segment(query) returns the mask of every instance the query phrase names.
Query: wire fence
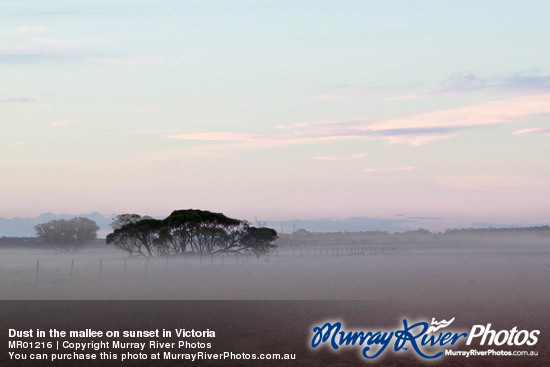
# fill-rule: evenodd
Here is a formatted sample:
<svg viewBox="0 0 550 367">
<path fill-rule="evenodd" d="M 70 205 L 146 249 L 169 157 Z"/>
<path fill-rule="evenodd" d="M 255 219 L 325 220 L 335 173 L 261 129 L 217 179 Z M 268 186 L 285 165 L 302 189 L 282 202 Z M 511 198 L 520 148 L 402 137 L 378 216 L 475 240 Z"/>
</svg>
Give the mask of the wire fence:
<svg viewBox="0 0 550 367">
<path fill-rule="evenodd" d="M 188 254 L 177 256 L 154 257 L 120 256 L 77 256 L 68 259 L 67 254 L 58 258 L 52 255 L 45 259 L 38 259 L 34 261 L 32 280 L 29 276 L 29 265 L 20 264 L 16 272 L 20 275 L 19 279 L 28 285 L 33 282 L 35 288 L 43 284 L 70 281 L 71 284 L 80 279 L 96 277 L 108 279 L 109 277 L 144 276 L 166 272 L 173 272 L 178 270 L 203 268 L 207 266 L 233 266 L 239 264 L 286 263 L 304 261 L 345 258 L 377 255 L 378 254 L 397 254 L 405 251 L 404 247 L 392 246 L 356 246 L 352 247 L 338 247 L 290 249 L 279 249 L 259 257 L 253 254 Z"/>
</svg>

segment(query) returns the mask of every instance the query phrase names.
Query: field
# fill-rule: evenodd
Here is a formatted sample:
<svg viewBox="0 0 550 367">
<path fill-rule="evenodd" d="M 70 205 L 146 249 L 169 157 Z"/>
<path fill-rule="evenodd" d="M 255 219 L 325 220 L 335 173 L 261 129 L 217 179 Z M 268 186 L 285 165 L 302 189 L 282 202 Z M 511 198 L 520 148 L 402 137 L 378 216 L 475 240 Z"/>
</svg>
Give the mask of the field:
<svg viewBox="0 0 550 367">
<path fill-rule="evenodd" d="M 516 365 L 544 365 L 548 362 L 550 339 L 550 317 L 547 310 L 550 299 L 550 249 L 545 243 L 528 242 L 520 246 L 513 244 L 458 245 L 442 247 L 435 244 L 412 244 L 408 246 L 387 246 L 374 248 L 367 246 L 324 246 L 284 249 L 261 258 L 250 256 L 154 258 L 150 259 L 131 257 L 107 247 L 84 250 L 76 255 L 46 250 L 26 250 L 4 249 L 0 252 L 0 278 L 1 298 L 5 300 L 211 300 L 219 302 L 199 302 L 201 311 L 197 315 L 196 303 L 160 303 L 155 306 L 139 306 L 130 313 L 138 314 L 151 307 L 165 309 L 166 316 L 157 315 L 144 323 L 181 322 L 214 325 L 221 330 L 233 324 L 233 331 L 247 328 L 235 338 L 242 339 L 239 345 L 249 345 L 260 350 L 286 349 L 291 341 L 301 343 L 295 348 L 304 364 L 334 365 L 334 355 L 329 353 L 312 354 L 303 348 L 304 339 L 311 324 L 329 317 L 340 317 L 354 325 L 396 325 L 402 317 L 448 319 L 455 317 L 457 326 L 492 323 L 496 329 L 540 329 L 541 337 L 537 345 L 538 357 L 514 359 Z M 117 306 L 116 310 L 101 305 L 87 311 L 99 326 L 114 316 L 119 324 L 131 324 L 132 317 Z M 32 313 L 38 306 L 55 321 L 61 317 L 55 306 L 40 303 L 22 305 Z M 91 307 L 87 302 L 77 306 L 71 302 L 65 312 L 71 315 L 72 322 L 83 323 L 83 316 L 78 316 L 78 307 Z M 294 336 L 265 337 L 260 330 L 272 329 L 278 324 L 285 325 L 280 333 L 290 333 Z M 479 357 L 467 361 L 473 365 L 503 365 L 498 360 Z M 358 357 L 355 353 L 347 353 L 341 363 L 352 366 Z M 270 300 L 263 303 L 228 303 L 223 300 Z M 220 308 L 229 309 L 229 319 L 219 317 Z M 462 366 L 467 360 L 454 357 L 452 362 Z M 385 364 L 401 363 L 385 358 Z M 180 307 L 194 309 L 176 313 Z M 416 360 L 409 356 L 406 363 L 412 364 Z M 270 302 L 283 300 L 303 302 Z M 230 338 L 226 341 L 229 346 L 234 340 Z"/>
<path fill-rule="evenodd" d="M 196 256 L 161 258 L 128 257 L 122 252 L 105 246 L 74 253 L 62 253 L 51 250 L 28 250 L 0 249 L 0 286 L 2 299 L 156 299 L 199 300 L 392 300 L 396 302 L 421 303 L 429 299 L 438 299 L 437 303 L 461 304 L 466 300 L 477 303 L 511 302 L 518 305 L 541 300 L 549 294 L 538 290 L 546 289 L 550 275 L 550 248 L 537 244 L 526 245 L 519 249 L 515 246 L 487 246 L 480 248 L 450 246 L 443 248 L 433 245 L 416 245 L 405 246 L 341 246 L 335 247 L 324 246 L 278 250 L 267 257 L 257 258 L 253 256 Z"/>
</svg>

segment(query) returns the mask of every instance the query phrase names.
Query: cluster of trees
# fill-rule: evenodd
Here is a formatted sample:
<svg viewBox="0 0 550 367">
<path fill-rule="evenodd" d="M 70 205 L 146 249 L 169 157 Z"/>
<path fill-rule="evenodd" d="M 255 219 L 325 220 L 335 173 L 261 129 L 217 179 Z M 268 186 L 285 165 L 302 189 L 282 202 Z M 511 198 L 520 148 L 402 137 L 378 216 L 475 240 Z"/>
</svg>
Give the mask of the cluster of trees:
<svg viewBox="0 0 550 367">
<path fill-rule="evenodd" d="M 99 228 L 95 222 L 89 219 L 81 217 L 77 217 L 70 220 L 53 220 L 46 223 L 38 224 L 34 228 L 38 236 L 42 242 L 50 246 L 58 249 L 62 251 L 76 251 L 83 247 L 86 243 L 95 239 Z"/>
<path fill-rule="evenodd" d="M 160 220 L 133 214 L 120 214 L 112 225 L 114 232 L 107 236 L 107 244 L 115 246 L 131 254 L 147 256 L 181 255 L 189 253 L 200 254 L 228 254 L 233 253 L 262 255 L 276 247 L 273 242 L 277 239 L 277 232 L 270 228 L 250 226 L 246 221 L 230 218 L 220 213 L 215 213 L 207 211 L 190 209 L 173 211 L 167 218 Z"/>
<path fill-rule="evenodd" d="M 107 244 L 115 246 L 131 254 L 147 256 L 180 255 L 188 253 L 205 254 L 240 253 L 265 254 L 277 246 L 273 242 L 278 239 L 277 232 L 270 228 L 250 226 L 248 222 L 227 217 L 220 213 L 190 209 L 175 211 L 162 221 L 151 217 L 134 214 L 121 214 L 111 225 L 115 232 L 107 236 Z M 442 233 L 435 233 L 422 229 L 400 233 L 392 233 L 377 231 L 349 232 L 310 232 L 303 229 L 294 230 L 292 234 L 282 234 L 277 243 L 282 246 L 332 245 L 357 243 L 374 245 L 385 244 L 454 241 L 464 241 L 467 235 L 472 240 L 486 239 L 493 240 L 499 236 L 499 242 L 504 239 L 521 241 L 542 239 L 547 242 L 550 237 L 550 225 L 537 227 L 515 228 L 450 229 Z M 34 226 L 39 241 L 48 246 L 64 251 L 77 251 L 96 238 L 99 228 L 95 222 L 87 218 L 79 217 L 68 220 L 54 220 Z M 0 245 L 9 244 L 22 244 L 33 245 L 34 239 L 0 238 Z"/>
</svg>

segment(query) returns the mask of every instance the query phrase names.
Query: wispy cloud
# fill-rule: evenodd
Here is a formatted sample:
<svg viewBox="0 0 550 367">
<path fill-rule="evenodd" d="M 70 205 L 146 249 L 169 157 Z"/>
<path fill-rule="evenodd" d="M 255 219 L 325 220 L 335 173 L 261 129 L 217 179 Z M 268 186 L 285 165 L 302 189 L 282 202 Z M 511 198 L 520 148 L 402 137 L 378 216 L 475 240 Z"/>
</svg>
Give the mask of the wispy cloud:
<svg viewBox="0 0 550 367">
<path fill-rule="evenodd" d="M 334 121 L 321 121 L 308 124 L 291 125 L 290 129 L 295 136 L 344 136 L 377 139 L 383 139 L 392 144 L 407 144 L 417 146 L 431 141 L 451 138 L 462 130 L 487 126 L 520 122 L 534 117 L 550 115 L 550 93 L 543 93 L 534 95 L 480 103 L 464 107 L 426 112 L 396 118 L 382 119 L 362 118 L 350 120 Z"/>
<path fill-rule="evenodd" d="M 543 127 L 541 128 L 534 128 L 518 130 L 513 133 L 515 135 L 535 134 L 540 135 L 550 136 L 550 127 Z"/>
<path fill-rule="evenodd" d="M 383 172 L 390 172 L 407 171 L 414 170 L 414 166 L 404 166 L 400 167 L 391 167 L 371 168 L 367 168 L 363 170 L 366 172 L 372 173 Z"/>
<path fill-rule="evenodd" d="M 287 125 L 279 125 L 280 134 L 260 134 L 236 132 L 206 132 L 163 135 L 168 138 L 184 140 L 205 141 L 234 141 L 251 144 L 256 143 L 258 148 L 265 148 L 290 144 L 297 144 L 311 142 L 360 139 L 383 140 L 390 144 L 405 144 L 413 146 L 419 146 L 433 141 L 452 138 L 462 131 L 469 129 L 521 122 L 537 116 L 550 116 L 550 92 L 481 103 L 459 108 L 447 109 L 389 118 L 360 118 L 348 120 L 325 120 L 308 123 L 298 123 Z"/>
<path fill-rule="evenodd" d="M 362 158 L 368 156 L 365 154 L 353 154 L 355 155 L 343 156 L 321 156 L 313 157 L 314 160 L 336 161 L 354 160 Z"/>
<path fill-rule="evenodd" d="M 308 138 L 300 138 L 288 136 L 275 136 L 255 134 L 223 133 L 205 133 L 161 135 L 161 137 L 187 141 L 200 141 L 211 144 L 206 144 L 198 146 L 189 146 L 177 149 L 167 149 L 159 151 L 147 153 L 133 158 L 136 160 L 165 160 L 185 158 L 206 157 L 223 157 L 229 152 L 237 152 L 250 151 L 284 146 L 289 145 L 313 143 L 323 141 L 343 139 L 349 139 L 348 137 Z M 154 133 L 154 131 L 135 132 L 149 135 Z"/>
<path fill-rule="evenodd" d="M 392 136 L 390 135 L 384 137 L 389 144 L 404 144 L 412 146 L 420 146 L 424 144 L 432 141 L 448 139 L 454 136 L 454 134 L 450 134 L 444 135 L 439 134 L 437 135 L 396 135 Z"/>
<path fill-rule="evenodd" d="M 439 87 L 423 92 L 419 92 L 401 95 L 385 98 L 385 100 L 405 100 L 422 98 L 452 93 L 460 93 L 490 89 L 496 89 L 512 91 L 533 92 L 550 91 L 550 76 L 546 75 L 528 74 L 517 73 L 517 74 L 494 77 L 481 77 L 477 76 L 472 73 L 459 73 L 451 76 L 442 82 Z"/>
<path fill-rule="evenodd" d="M 465 128 L 469 127 L 511 123 L 538 116 L 545 115 L 550 115 L 550 92 L 526 96 L 482 103 L 466 107 L 436 111 L 423 113 L 401 118 L 385 120 L 370 125 L 366 128 L 376 131 L 392 129 L 412 129 L 442 127 Z"/>
</svg>

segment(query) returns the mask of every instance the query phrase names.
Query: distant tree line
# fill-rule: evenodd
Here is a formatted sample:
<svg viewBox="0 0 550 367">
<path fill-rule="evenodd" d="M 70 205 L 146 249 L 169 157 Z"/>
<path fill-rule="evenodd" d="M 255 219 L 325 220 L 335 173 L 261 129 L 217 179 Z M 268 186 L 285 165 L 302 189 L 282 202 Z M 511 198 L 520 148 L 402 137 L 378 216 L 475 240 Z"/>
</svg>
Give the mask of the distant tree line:
<svg viewBox="0 0 550 367">
<path fill-rule="evenodd" d="M 254 254 L 258 256 L 266 253 L 277 246 L 273 243 L 277 238 L 277 232 L 270 228 L 262 227 L 258 228 L 252 226 L 246 221 L 230 218 L 221 213 L 215 213 L 207 211 L 190 209 L 173 211 L 167 218 L 161 220 L 148 217 L 142 217 L 136 214 L 126 214 L 118 215 L 112 225 L 114 232 L 108 235 L 106 239 L 108 245 L 112 245 L 134 255 L 149 256 L 158 256 L 192 254 Z"/>
<path fill-rule="evenodd" d="M 421 228 L 404 232 L 390 233 L 386 231 L 365 231 L 343 232 L 313 232 L 302 229 L 298 229 L 289 234 L 281 234 L 276 244 L 282 247 L 290 247 L 328 245 L 348 245 L 352 244 L 363 245 L 377 245 L 427 243 L 438 243 L 443 244 L 447 242 L 481 241 L 485 240 L 490 241 L 498 240 L 499 243 L 505 241 L 519 241 L 538 240 L 550 243 L 550 226 L 537 226 L 532 227 L 492 228 L 478 228 L 448 229 L 443 232 L 432 232 Z"/>
</svg>

